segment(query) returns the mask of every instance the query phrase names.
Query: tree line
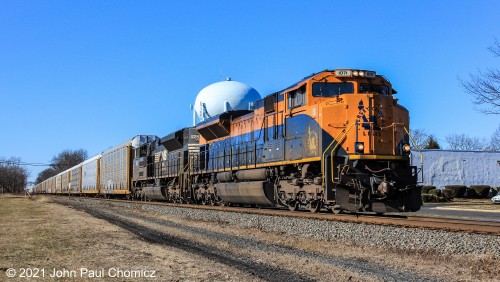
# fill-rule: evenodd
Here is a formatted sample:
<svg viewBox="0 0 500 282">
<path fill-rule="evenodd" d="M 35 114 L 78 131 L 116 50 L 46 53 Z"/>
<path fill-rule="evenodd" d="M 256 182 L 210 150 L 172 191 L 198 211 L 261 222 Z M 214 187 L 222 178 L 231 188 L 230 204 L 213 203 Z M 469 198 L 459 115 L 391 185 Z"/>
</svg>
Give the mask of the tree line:
<svg viewBox="0 0 500 282">
<path fill-rule="evenodd" d="M 22 162 L 20 158 L 11 157 L 10 159 L 0 159 L 0 193 L 19 193 L 25 190 L 29 183 L 28 182 L 29 172 L 26 166 L 33 165 L 41 165 Z M 88 156 L 87 151 L 82 149 L 76 150 L 65 150 L 52 158 L 48 168 L 39 173 L 35 182 L 37 184 L 70 168 L 86 160 Z"/>
<path fill-rule="evenodd" d="M 500 123 L 498 127 L 492 135 L 490 139 L 482 139 L 464 134 L 451 134 L 446 136 L 444 142 L 447 143 L 446 149 L 452 150 L 469 151 L 500 151 Z M 439 144 L 438 140 L 433 134 L 429 134 L 425 129 L 412 129 L 410 132 L 412 138 L 416 145 L 421 149 L 444 149 L 441 144 Z"/>
<path fill-rule="evenodd" d="M 24 167 L 20 165 L 21 159 L 12 157 L 9 159 L 0 159 L 0 193 L 18 193 L 23 191 L 27 185 L 27 182 L 29 174 L 28 170 Z"/>
<path fill-rule="evenodd" d="M 52 159 L 50 167 L 46 169 L 39 173 L 35 182 L 37 184 L 42 182 L 47 179 L 52 177 L 82 162 L 87 159 L 88 155 L 87 151 L 83 149 L 73 150 L 66 150 L 60 153 Z"/>
</svg>

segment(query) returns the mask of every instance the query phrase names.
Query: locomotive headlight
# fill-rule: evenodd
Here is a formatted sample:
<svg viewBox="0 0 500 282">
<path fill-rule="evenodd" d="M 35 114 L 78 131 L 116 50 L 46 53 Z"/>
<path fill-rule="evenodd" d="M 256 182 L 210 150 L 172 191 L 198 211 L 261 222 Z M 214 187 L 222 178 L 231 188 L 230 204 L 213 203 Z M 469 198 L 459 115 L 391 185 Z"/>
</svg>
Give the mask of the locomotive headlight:
<svg viewBox="0 0 500 282">
<path fill-rule="evenodd" d="M 403 147 L 403 149 L 404 153 L 409 154 L 411 150 L 411 148 L 409 144 L 405 144 Z"/>
<path fill-rule="evenodd" d="M 363 71 L 359 71 L 359 76 L 364 77 L 365 76 L 365 72 Z"/>
<path fill-rule="evenodd" d="M 355 149 L 357 153 L 364 153 L 364 143 L 362 142 L 355 142 Z"/>
<path fill-rule="evenodd" d="M 359 74 L 360 73 L 356 70 L 355 70 L 352 72 L 353 76 L 358 76 Z"/>
</svg>

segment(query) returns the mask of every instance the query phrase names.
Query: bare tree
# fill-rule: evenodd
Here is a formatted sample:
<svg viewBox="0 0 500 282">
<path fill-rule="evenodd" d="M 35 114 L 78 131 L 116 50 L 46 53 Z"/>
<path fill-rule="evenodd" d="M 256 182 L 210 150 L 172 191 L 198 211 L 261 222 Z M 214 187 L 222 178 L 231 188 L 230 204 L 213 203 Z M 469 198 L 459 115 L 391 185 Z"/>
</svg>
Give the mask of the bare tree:
<svg viewBox="0 0 500 282">
<path fill-rule="evenodd" d="M 422 129 L 412 129 L 411 128 L 410 133 L 417 146 L 421 149 L 441 149 L 441 148 L 435 137 L 432 135 L 428 134 L 426 130 Z"/>
<path fill-rule="evenodd" d="M 492 46 L 491 46 L 487 49 L 496 56 L 494 57 L 500 57 L 500 43 L 497 38 L 496 40 L 495 38 L 495 41 Z"/>
<path fill-rule="evenodd" d="M 39 183 L 57 174 L 78 164 L 83 162 L 88 156 L 87 151 L 83 149 L 79 149 L 77 150 L 65 150 L 60 153 L 56 156 L 54 156 L 51 162 L 51 167 L 40 172 L 36 180 L 36 183 Z"/>
<path fill-rule="evenodd" d="M 39 173 L 36 180 L 35 181 L 37 184 L 44 181 L 45 180 L 56 175 L 57 175 L 58 172 L 52 167 L 50 167 L 44 170 Z"/>
<path fill-rule="evenodd" d="M 429 138 L 429 134 L 423 129 L 410 129 L 410 134 L 413 140 L 419 148 L 424 149 L 427 144 L 427 139 Z"/>
<path fill-rule="evenodd" d="M 0 187 L 3 187 L 2 192 L 13 193 L 18 193 L 22 191 L 26 188 L 29 173 L 26 168 L 20 166 L 21 160 L 17 158 L 12 157 L 8 160 L 0 160 Z"/>
<path fill-rule="evenodd" d="M 492 151 L 500 151 L 500 124 L 498 127 L 491 137 L 489 146 L 488 146 L 487 150 Z"/>
<path fill-rule="evenodd" d="M 469 80 L 465 81 L 459 78 L 460 83 L 467 93 L 473 97 L 473 103 L 478 106 L 479 111 L 485 114 L 500 114 L 500 69 L 488 69 L 485 71 L 478 70 L 478 74 L 469 74 Z M 500 43 L 496 38 L 495 41 L 488 49 L 495 57 L 500 57 Z"/>
<path fill-rule="evenodd" d="M 476 137 L 470 137 L 464 134 L 453 134 L 446 137 L 446 141 L 449 145 L 449 149 L 453 150 L 474 151 L 479 151 L 484 150 L 485 146 L 485 142 Z"/>
<path fill-rule="evenodd" d="M 77 149 L 79 150 L 65 150 L 60 153 L 52 159 L 51 164 L 52 167 L 56 170 L 60 172 L 72 167 L 84 161 L 87 157 L 87 151 L 82 149 Z"/>
</svg>

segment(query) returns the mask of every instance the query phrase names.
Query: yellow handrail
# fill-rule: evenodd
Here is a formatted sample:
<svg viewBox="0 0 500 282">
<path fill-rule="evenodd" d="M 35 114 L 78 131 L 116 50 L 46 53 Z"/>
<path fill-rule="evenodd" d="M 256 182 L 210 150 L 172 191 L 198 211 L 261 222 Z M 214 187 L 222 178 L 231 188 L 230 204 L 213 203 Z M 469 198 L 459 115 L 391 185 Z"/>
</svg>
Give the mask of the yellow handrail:
<svg viewBox="0 0 500 282">
<path fill-rule="evenodd" d="M 404 129 L 408 135 L 411 140 L 411 141 L 413 144 L 417 149 L 419 153 L 420 157 L 420 163 L 422 175 L 422 181 L 424 180 L 423 177 L 423 152 L 422 154 L 421 150 L 405 126 L 403 126 Z M 417 184 L 418 182 L 418 177 L 417 179 Z"/>
<path fill-rule="evenodd" d="M 423 155 L 421 151 L 421 150 L 418 145 L 413 138 L 405 126 L 403 126 L 404 129 L 408 135 L 411 140 L 413 144 L 417 149 L 420 154 L 420 159 L 422 165 L 423 162 Z"/>
<path fill-rule="evenodd" d="M 323 152 L 321 161 L 322 177 L 322 186 L 326 185 L 325 184 L 325 172 L 324 163 L 325 155 L 333 144 L 335 143 L 333 142 L 337 142 L 336 146 L 332 149 L 332 152 L 336 151 L 335 150 L 340 144 L 347 135 L 347 134 L 351 129 L 355 123 L 352 123 L 344 133 L 343 131 L 339 132 L 339 133 L 336 138 L 335 137 L 324 152 Z M 333 153 L 331 158 L 332 162 L 332 178 L 333 176 Z M 339 139 L 338 137 L 343 133 L 345 134 Z"/>
</svg>

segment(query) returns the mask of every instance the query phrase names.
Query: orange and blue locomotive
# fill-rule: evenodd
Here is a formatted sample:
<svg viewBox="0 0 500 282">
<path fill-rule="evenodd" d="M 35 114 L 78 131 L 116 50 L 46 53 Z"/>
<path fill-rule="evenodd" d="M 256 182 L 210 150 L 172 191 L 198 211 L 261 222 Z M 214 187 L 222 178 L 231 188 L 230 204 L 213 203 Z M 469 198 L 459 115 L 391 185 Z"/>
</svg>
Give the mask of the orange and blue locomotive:
<svg viewBox="0 0 500 282">
<path fill-rule="evenodd" d="M 248 104 L 246 108 L 233 108 L 228 101 L 218 100 L 219 105 L 224 105 L 224 110 L 216 115 L 206 115 L 208 106 L 202 102 L 198 105 L 203 117 L 194 127 L 189 127 L 143 144 L 135 149 L 131 193 L 137 197 L 202 203 L 262 206 L 285 206 L 294 211 L 302 207 L 316 212 L 323 208 L 337 212 L 377 212 L 419 211 L 421 204 L 420 188 L 417 184 L 417 167 L 410 165 L 409 113 L 393 96 L 396 92 L 388 80 L 372 71 L 348 69 L 335 69 L 314 74 L 285 89 Z"/>
</svg>

